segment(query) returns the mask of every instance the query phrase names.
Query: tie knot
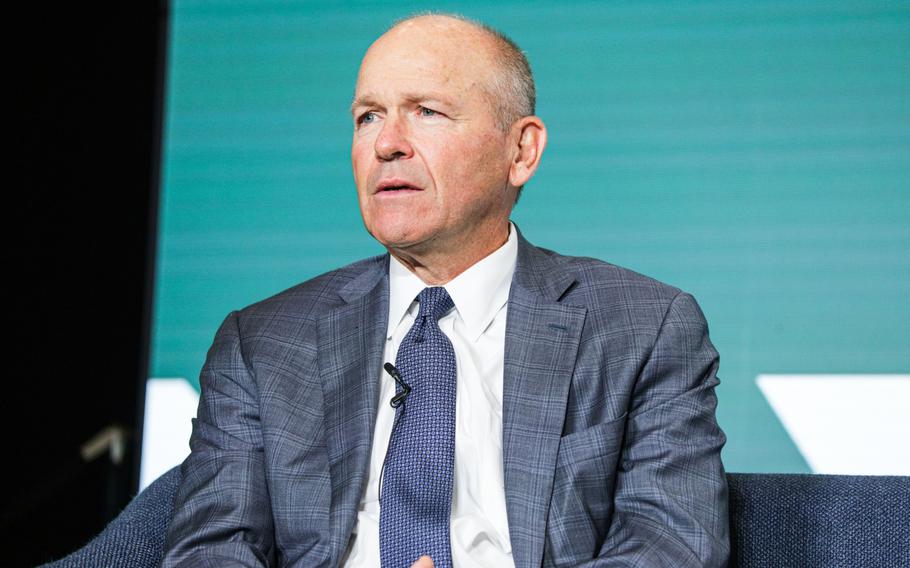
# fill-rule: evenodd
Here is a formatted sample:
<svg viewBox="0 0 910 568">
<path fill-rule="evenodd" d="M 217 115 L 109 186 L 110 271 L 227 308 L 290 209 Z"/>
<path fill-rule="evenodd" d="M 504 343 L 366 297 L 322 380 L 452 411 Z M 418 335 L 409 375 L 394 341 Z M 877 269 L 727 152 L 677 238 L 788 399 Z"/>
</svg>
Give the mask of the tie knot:
<svg viewBox="0 0 910 568">
<path fill-rule="evenodd" d="M 441 316 L 454 307 L 454 303 L 444 287 L 427 287 L 422 290 L 417 297 L 419 304 L 418 318 L 421 317 L 431 316 L 437 321 Z"/>
</svg>

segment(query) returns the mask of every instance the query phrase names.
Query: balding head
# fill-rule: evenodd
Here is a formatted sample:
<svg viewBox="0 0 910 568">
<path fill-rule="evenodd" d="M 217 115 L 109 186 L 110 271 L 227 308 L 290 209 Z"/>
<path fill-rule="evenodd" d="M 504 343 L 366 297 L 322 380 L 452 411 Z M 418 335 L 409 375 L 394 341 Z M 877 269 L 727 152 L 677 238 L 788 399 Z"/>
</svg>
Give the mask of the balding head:
<svg viewBox="0 0 910 568">
<path fill-rule="evenodd" d="M 491 71 L 478 86 L 483 90 L 494 110 L 499 128 L 504 132 L 518 119 L 535 114 L 536 100 L 536 91 L 532 73 L 528 60 L 517 44 L 501 32 L 487 25 L 456 14 L 424 12 L 397 21 L 373 45 L 379 44 L 384 38 L 394 36 L 400 33 L 419 33 L 438 41 L 446 41 L 455 45 L 457 53 L 485 58 Z"/>
<path fill-rule="evenodd" d="M 509 233 L 508 217 L 519 191 L 536 170 L 547 139 L 544 124 L 533 112 L 533 85 L 507 72 L 509 44 L 483 26 L 453 16 L 417 16 L 396 24 L 370 46 L 360 66 L 352 109 L 354 128 L 351 156 L 364 223 L 370 233 L 400 260 L 417 271 L 424 270 L 424 282 L 444 283 L 503 244 Z M 530 96 L 514 96 L 523 91 L 522 84 L 530 85 Z"/>
</svg>

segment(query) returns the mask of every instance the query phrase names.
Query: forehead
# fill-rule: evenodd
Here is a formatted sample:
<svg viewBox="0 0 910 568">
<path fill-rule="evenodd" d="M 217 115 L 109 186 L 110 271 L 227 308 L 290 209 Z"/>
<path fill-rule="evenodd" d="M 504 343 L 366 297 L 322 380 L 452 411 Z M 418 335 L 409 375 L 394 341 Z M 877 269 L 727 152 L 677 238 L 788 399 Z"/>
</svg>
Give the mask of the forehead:
<svg viewBox="0 0 910 568">
<path fill-rule="evenodd" d="M 402 90 L 413 92 L 421 90 L 444 91 L 464 91 L 485 82 L 493 69 L 494 61 L 489 39 L 480 31 L 460 22 L 455 24 L 417 21 L 405 23 L 391 30 L 378 39 L 369 49 L 363 59 L 357 81 L 357 96 Z"/>
</svg>

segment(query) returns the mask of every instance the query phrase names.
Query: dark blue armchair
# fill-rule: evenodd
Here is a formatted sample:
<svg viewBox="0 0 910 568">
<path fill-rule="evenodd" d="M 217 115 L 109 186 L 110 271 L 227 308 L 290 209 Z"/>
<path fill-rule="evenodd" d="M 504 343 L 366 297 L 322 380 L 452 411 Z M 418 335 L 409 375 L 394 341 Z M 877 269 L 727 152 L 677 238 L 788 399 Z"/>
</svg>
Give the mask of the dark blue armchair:
<svg viewBox="0 0 910 568">
<path fill-rule="evenodd" d="M 845 568 L 871 567 L 880 568 L 910 568 L 910 477 L 773 474 L 729 474 L 732 549 L 731 566 L 745 568 L 759 567 L 778 568 L 796 567 Z M 162 557 L 166 528 L 171 515 L 173 497 L 180 480 L 179 468 L 173 468 L 138 495 L 102 533 L 81 549 L 62 559 L 43 566 L 47 568 L 107 567 L 112 568 L 156 568 Z"/>
<path fill-rule="evenodd" d="M 741 567 L 898 568 L 910 568 L 910 477 L 773 474 L 728 474 L 730 491 L 731 539 L 731 567 Z"/>
</svg>

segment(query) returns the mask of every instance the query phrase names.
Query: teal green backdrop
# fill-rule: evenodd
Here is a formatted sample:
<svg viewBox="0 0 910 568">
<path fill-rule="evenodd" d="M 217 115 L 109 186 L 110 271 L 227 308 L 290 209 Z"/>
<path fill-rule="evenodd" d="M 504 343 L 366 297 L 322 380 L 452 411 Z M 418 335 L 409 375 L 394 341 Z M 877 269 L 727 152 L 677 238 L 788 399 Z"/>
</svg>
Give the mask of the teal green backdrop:
<svg viewBox="0 0 910 568">
<path fill-rule="evenodd" d="M 513 218 L 531 242 L 569 254 L 593 256 L 642 272 L 692 292 L 702 305 L 721 356 L 718 418 L 730 438 L 723 457 L 730 471 L 807 471 L 807 466 L 754 383 L 758 373 L 907 373 L 910 365 L 910 5 L 905 2 L 543 2 L 438 2 L 433 9 L 459 12 L 504 30 L 527 51 L 538 83 L 538 113 L 548 125 L 550 141 L 539 172 L 525 190 Z M 225 314 L 313 276 L 381 250 L 361 226 L 349 160 L 352 121 L 348 113 L 360 56 L 393 20 L 429 6 L 424 2 L 174 1 L 166 88 L 164 154 L 151 376 L 195 379 L 215 331 Z"/>
</svg>

